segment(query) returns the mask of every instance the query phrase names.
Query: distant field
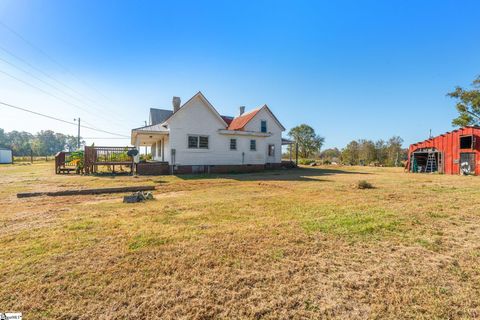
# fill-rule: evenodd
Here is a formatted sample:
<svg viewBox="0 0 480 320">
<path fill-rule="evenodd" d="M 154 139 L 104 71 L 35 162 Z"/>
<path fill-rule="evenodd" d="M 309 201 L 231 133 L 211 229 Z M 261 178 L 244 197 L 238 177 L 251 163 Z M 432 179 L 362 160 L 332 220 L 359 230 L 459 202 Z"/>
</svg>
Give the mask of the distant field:
<svg viewBox="0 0 480 320">
<path fill-rule="evenodd" d="M 25 319 L 150 319 L 154 318 L 171 319 L 245 319 L 322 318 L 355 319 L 378 318 L 468 319 L 480 317 L 480 177 L 407 174 L 400 168 L 336 167 L 305 168 L 254 174 L 208 176 L 108 177 L 54 175 L 53 162 L 30 165 L 0 165 L 0 284 L 0 311 L 22 311 Z M 16 199 L 16 192 L 132 185 L 156 185 L 155 200 L 138 204 L 122 204 L 122 194 L 109 195 Z M 354 187 L 359 180 L 367 180 L 376 188 L 361 190 Z"/>
</svg>

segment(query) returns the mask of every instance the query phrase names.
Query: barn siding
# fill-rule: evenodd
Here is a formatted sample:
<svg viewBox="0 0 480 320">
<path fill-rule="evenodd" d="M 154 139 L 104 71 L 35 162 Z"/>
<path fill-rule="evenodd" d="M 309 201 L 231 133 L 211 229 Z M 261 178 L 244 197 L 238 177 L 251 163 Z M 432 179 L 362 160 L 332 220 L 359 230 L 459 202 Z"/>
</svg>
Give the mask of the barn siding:
<svg viewBox="0 0 480 320">
<path fill-rule="evenodd" d="M 476 157 L 475 170 L 475 174 L 480 175 L 480 127 L 466 127 L 464 128 L 458 129 L 424 141 L 410 145 L 408 159 L 408 165 L 410 169 L 410 161 L 412 153 L 418 149 L 429 148 L 435 148 L 444 153 L 444 158 L 445 162 L 444 166 L 446 174 L 460 174 L 460 153 L 467 152 L 474 152 Z M 466 149 L 460 149 L 460 137 L 466 135 L 471 135 L 474 137 L 475 141 L 474 149 L 470 151 Z"/>
</svg>

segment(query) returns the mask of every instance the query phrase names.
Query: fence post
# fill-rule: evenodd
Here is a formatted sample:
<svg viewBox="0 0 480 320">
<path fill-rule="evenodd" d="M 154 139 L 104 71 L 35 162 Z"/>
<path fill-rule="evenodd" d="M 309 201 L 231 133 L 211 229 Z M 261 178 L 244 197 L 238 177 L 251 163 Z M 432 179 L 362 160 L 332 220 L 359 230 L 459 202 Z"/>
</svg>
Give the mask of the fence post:
<svg viewBox="0 0 480 320">
<path fill-rule="evenodd" d="M 296 150 L 296 166 L 298 166 L 298 150 L 299 150 L 298 146 L 298 142 L 295 143 L 296 148 L 295 146 Z"/>
</svg>

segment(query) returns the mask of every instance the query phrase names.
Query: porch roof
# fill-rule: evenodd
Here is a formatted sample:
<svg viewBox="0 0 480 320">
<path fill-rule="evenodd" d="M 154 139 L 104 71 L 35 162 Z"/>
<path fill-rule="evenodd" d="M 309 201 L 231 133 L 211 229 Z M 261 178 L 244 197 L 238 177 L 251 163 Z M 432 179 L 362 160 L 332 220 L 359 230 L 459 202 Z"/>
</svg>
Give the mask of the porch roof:
<svg viewBox="0 0 480 320">
<path fill-rule="evenodd" d="M 156 142 L 159 138 L 161 136 L 169 135 L 169 130 L 160 124 L 156 124 L 154 125 L 146 126 L 138 128 L 132 129 L 131 138 L 131 144 L 135 146 L 138 138 L 139 142 L 140 145 L 150 145 Z"/>
<path fill-rule="evenodd" d="M 296 143 L 292 140 L 286 139 L 287 138 L 282 138 L 282 145 L 291 145 Z"/>
</svg>

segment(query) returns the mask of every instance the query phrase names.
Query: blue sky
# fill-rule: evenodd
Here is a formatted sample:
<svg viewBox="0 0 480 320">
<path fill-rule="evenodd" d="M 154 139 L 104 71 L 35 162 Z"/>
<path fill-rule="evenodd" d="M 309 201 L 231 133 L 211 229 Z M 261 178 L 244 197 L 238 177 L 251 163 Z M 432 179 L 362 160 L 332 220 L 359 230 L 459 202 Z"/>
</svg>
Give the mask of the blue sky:
<svg viewBox="0 0 480 320">
<path fill-rule="evenodd" d="M 148 117 L 148 107 L 170 108 L 172 95 L 180 96 L 184 102 L 200 89 L 222 114 L 235 115 L 242 104 L 249 109 L 267 103 L 287 129 L 305 122 L 326 138 L 326 147 L 342 147 L 352 139 L 386 139 L 393 135 L 403 136 L 406 145 L 426 138 L 430 128 L 435 135 L 452 129 L 451 121 L 455 116 L 454 101 L 444 96 L 457 85 L 468 86 L 480 72 L 480 32 L 480 1 L 237 1 L 79 1 L 1 0 L 0 5 L 0 20 L 32 43 L 33 47 L 0 25 L 0 71 L 10 74 L 0 73 L 0 100 L 70 120 L 79 116 L 92 126 L 128 135 L 131 128 L 141 126 Z M 45 128 L 75 134 L 75 127 L 0 107 L 0 128 L 34 132 Z M 123 145 L 128 140 L 96 140 L 97 144 Z M 108 138 L 107 134 L 84 130 L 82 136 Z M 62 101 L 24 83 L 24 81 L 62 98 Z M 11 56 L 5 49 L 22 59 Z"/>
</svg>

